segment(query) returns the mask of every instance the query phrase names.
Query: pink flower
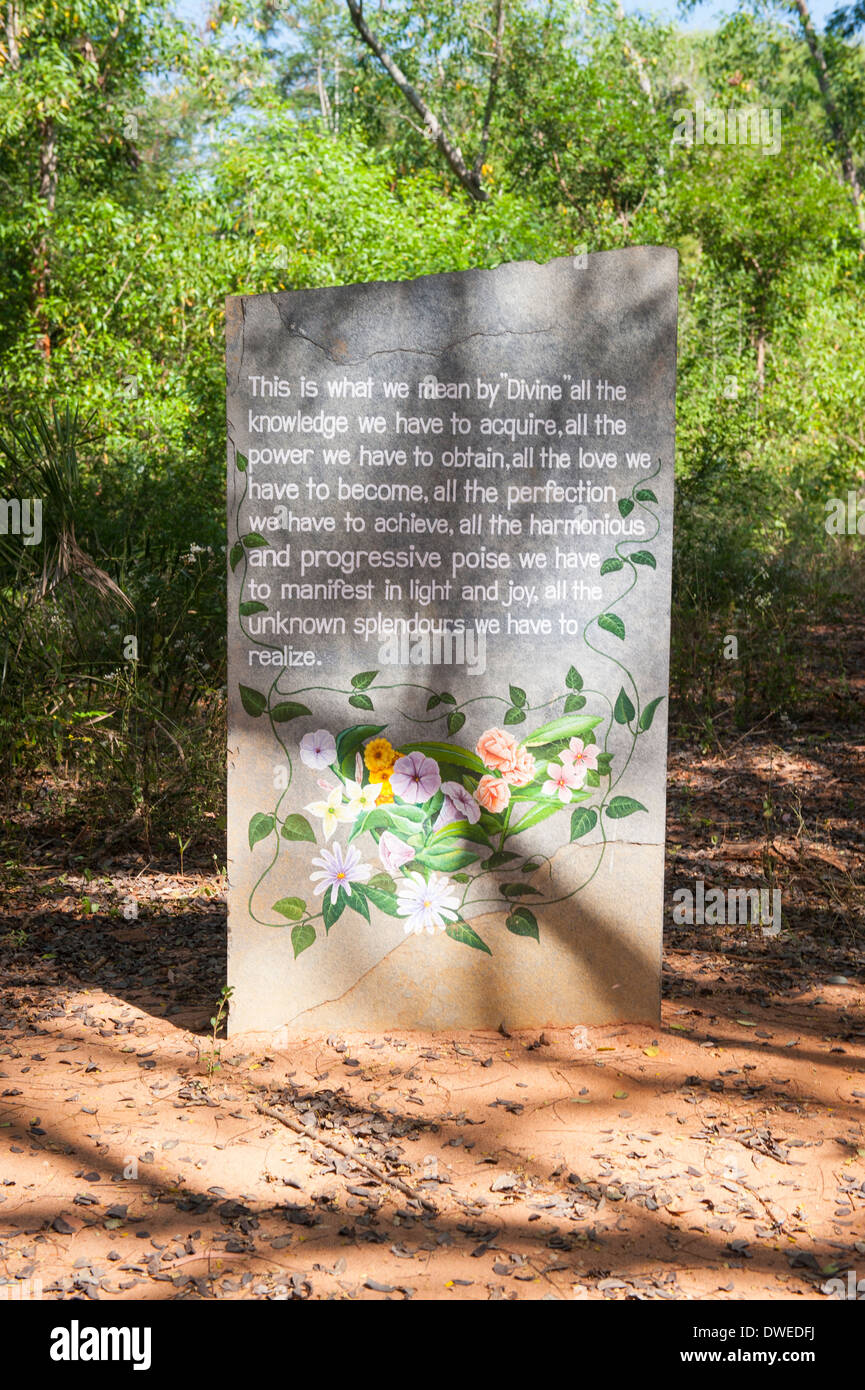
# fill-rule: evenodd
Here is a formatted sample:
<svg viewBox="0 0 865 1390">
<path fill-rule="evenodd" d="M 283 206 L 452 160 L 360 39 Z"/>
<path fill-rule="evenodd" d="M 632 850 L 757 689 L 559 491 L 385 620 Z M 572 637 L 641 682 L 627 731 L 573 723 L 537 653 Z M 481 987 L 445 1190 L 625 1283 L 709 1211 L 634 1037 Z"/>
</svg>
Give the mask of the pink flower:
<svg viewBox="0 0 865 1390">
<path fill-rule="evenodd" d="M 585 779 L 586 774 L 584 769 L 575 768 L 569 764 L 550 762 L 547 767 L 547 779 L 542 786 L 542 796 L 557 796 L 564 803 L 570 802 L 572 795 L 572 791 L 581 787 Z"/>
<path fill-rule="evenodd" d="M 520 788 L 531 782 L 535 774 L 535 758 L 527 749 L 518 748 L 513 767 L 503 770 L 503 776 L 510 785 Z"/>
<path fill-rule="evenodd" d="M 436 763 L 418 750 L 397 759 L 390 775 L 390 782 L 393 793 L 403 801 L 412 804 L 425 802 L 437 792 L 441 785 L 441 777 Z"/>
<path fill-rule="evenodd" d="M 476 801 L 459 782 L 443 782 L 441 789 L 444 795 L 444 800 L 433 829 L 438 830 L 453 822 L 465 820 L 472 824 L 478 821 L 481 812 Z"/>
<path fill-rule="evenodd" d="M 586 745 L 581 738 L 572 738 L 569 743 L 569 747 L 559 755 L 563 764 L 570 764 L 575 767 L 582 767 L 586 770 L 596 771 L 598 764 L 598 749 L 594 744 Z"/>
<path fill-rule="evenodd" d="M 379 843 L 379 858 L 384 868 L 391 876 L 396 877 L 403 865 L 414 858 L 415 851 L 401 840 L 391 831 L 385 831 L 381 836 Z"/>
<path fill-rule="evenodd" d="M 510 788 L 505 780 L 489 775 L 485 775 L 480 780 L 474 794 L 475 798 L 482 808 L 495 814 L 504 810 L 510 802 Z"/>
<path fill-rule="evenodd" d="M 500 728 L 492 728 L 482 734 L 476 745 L 476 751 L 486 767 L 505 773 L 513 770 L 517 760 L 519 750 L 517 742 L 513 736 Z"/>
</svg>

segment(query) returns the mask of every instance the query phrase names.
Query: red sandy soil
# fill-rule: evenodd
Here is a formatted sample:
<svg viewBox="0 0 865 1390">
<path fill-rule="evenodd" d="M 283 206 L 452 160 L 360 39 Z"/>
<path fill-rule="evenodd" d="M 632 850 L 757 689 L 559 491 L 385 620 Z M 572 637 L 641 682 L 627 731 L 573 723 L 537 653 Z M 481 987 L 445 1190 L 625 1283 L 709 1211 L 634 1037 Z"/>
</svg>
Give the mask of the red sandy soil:
<svg viewBox="0 0 865 1390">
<path fill-rule="evenodd" d="M 9 862 L 0 899 L 0 1279 L 41 1281 L 43 1298 L 154 1299 L 821 1299 L 834 1296 L 829 1278 L 852 1268 L 865 1277 L 865 953 L 862 858 L 863 747 L 790 733 L 781 744 L 755 736 L 713 754 L 683 748 L 671 758 L 668 890 L 692 884 L 781 887 L 784 931 L 773 939 L 750 927 L 669 928 L 662 1022 L 533 1033 L 472 1033 L 359 1035 L 291 1041 L 258 1035 L 212 1042 L 208 1022 L 224 979 L 224 879 L 217 873 L 175 871 L 141 856 L 88 856 L 87 869 L 52 836 L 29 833 L 23 862 Z M 259 1111 L 261 1104 L 283 1113 L 302 1133 Z M 124 920 L 122 903 L 137 902 L 137 920 Z"/>
</svg>

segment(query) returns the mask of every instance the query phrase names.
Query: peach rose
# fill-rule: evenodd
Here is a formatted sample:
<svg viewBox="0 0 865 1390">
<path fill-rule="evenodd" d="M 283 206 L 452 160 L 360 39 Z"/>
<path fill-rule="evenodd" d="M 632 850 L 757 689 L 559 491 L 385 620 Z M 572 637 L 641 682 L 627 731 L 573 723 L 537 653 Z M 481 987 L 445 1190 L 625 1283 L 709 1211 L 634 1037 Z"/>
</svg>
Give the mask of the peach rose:
<svg viewBox="0 0 865 1390">
<path fill-rule="evenodd" d="M 514 769 L 518 754 L 518 744 L 513 736 L 500 728 L 492 728 L 482 734 L 476 746 L 476 751 L 486 767 L 504 773 Z"/>
<path fill-rule="evenodd" d="M 535 774 L 535 757 L 526 749 L 522 748 L 517 750 L 516 758 L 512 767 L 503 771 L 504 778 L 512 787 L 524 787 L 531 782 Z"/>
<path fill-rule="evenodd" d="M 505 810 L 510 800 L 510 788 L 504 779 L 485 774 L 481 779 L 474 793 L 475 798 L 484 809 L 495 814 Z"/>
</svg>

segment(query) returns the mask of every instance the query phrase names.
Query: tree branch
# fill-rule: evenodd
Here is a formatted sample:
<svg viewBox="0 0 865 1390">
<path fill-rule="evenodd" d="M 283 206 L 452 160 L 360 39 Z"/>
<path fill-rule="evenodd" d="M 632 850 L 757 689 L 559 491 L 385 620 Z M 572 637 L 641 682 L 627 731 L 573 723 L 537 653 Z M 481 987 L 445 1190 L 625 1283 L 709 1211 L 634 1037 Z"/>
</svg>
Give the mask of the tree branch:
<svg viewBox="0 0 865 1390">
<path fill-rule="evenodd" d="M 443 124 L 412 85 L 409 80 L 369 28 L 364 17 L 362 0 L 346 0 L 352 22 L 361 39 L 383 66 L 398 89 L 419 115 L 456 177 L 469 194 L 477 201 L 488 201 L 489 194 L 482 184 L 479 174 L 468 167 L 458 143 L 450 138 Z"/>
</svg>

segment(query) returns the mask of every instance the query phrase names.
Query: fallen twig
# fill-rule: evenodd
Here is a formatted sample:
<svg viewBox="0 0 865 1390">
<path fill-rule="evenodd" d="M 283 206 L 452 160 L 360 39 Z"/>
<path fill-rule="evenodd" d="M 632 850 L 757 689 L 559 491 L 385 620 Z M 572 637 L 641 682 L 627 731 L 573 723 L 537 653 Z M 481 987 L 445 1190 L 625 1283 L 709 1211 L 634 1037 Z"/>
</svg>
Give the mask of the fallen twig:
<svg viewBox="0 0 865 1390">
<path fill-rule="evenodd" d="M 328 1147 L 355 1164 L 365 1169 L 380 1181 L 395 1188 L 430 1212 L 435 1213 L 437 1209 L 431 1201 L 400 1179 L 387 1173 L 384 1169 L 341 1144 L 318 1133 L 312 1134 L 303 1124 L 273 1107 L 267 1106 L 257 1102 L 255 1107 L 258 1112 L 275 1119 L 299 1135 Z"/>
</svg>

